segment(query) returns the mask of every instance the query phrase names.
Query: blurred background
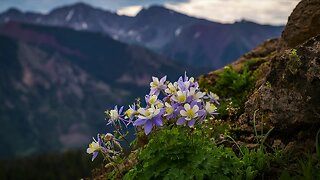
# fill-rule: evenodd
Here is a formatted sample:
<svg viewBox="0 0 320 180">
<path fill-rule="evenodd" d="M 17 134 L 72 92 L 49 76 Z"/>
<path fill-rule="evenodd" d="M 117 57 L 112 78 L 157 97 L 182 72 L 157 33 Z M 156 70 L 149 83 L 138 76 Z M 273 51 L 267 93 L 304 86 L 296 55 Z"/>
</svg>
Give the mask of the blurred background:
<svg viewBox="0 0 320 180">
<path fill-rule="evenodd" d="M 190 76 L 197 76 L 225 66 L 267 39 L 279 37 L 291 12 L 300 0 L 81 0 L 1 0 L 0 5 L 0 173 L 0 179 L 78 179 L 91 176 L 91 169 L 99 165 L 99 160 L 93 163 L 85 151 L 92 137 L 99 133 L 105 133 L 112 130 L 107 128 L 104 114 L 105 110 L 114 106 L 130 104 L 137 98 L 147 93 L 151 76 L 159 76 L 168 75 L 170 80 L 174 80 L 186 71 Z"/>
</svg>

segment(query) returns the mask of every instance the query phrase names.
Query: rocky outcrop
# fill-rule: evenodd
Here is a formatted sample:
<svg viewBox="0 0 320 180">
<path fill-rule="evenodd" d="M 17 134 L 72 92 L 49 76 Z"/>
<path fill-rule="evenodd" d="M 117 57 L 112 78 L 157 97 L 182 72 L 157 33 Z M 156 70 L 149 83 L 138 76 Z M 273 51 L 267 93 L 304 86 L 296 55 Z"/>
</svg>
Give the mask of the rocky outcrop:
<svg viewBox="0 0 320 180">
<path fill-rule="evenodd" d="M 302 0 L 296 7 L 292 13 L 289 17 L 288 22 L 282 34 L 282 42 L 283 48 L 293 48 L 298 45 L 301 44 L 310 38 L 315 36 L 320 33 L 320 1 L 318 0 Z"/>
<path fill-rule="evenodd" d="M 273 127 L 280 132 L 293 133 L 297 130 L 315 125 L 320 125 L 320 61 L 320 31 L 320 0 L 302 0 L 296 7 L 290 16 L 287 24 L 282 34 L 277 50 L 267 63 L 260 67 L 265 74 L 257 79 L 256 89 L 245 104 L 245 113 L 240 116 L 239 120 L 240 124 L 250 125 L 254 119 L 262 121 L 268 125 Z M 252 115 L 257 111 L 256 116 Z"/>
<path fill-rule="evenodd" d="M 230 65 L 237 71 L 241 71 L 246 63 L 255 58 L 259 59 L 258 67 L 250 70 L 255 72 L 256 78 L 256 84 L 254 89 L 249 95 L 244 107 L 244 111 L 238 119 L 233 119 L 242 132 L 249 132 L 244 134 L 254 134 L 254 127 L 259 130 L 264 129 L 267 131 L 274 127 L 273 132 L 270 137 L 270 143 L 273 144 L 275 139 L 284 147 L 291 152 L 297 151 L 304 152 L 300 149 L 310 149 L 314 148 L 314 141 L 316 134 L 320 127 L 320 0 L 302 0 L 296 7 L 290 16 L 280 39 L 269 40 L 260 45 L 250 52 L 246 54 Z M 223 69 L 221 69 L 204 76 L 208 83 L 214 85 Z"/>
<path fill-rule="evenodd" d="M 297 50 L 290 50 L 284 51 L 276 55 L 271 61 L 269 67 L 269 73 L 264 77 L 265 81 L 249 98 L 245 105 L 245 113 L 240 118 L 240 122 L 250 124 L 254 118 L 258 121 L 266 123 L 271 126 L 274 126 L 276 130 L 288 133 L 295 133 L 296 130 L 304 126 L 320 125 L 320 58 L 320 34 L 319 36 L 312 38 L 303 44 L 297 47 Z M 252 116 L 256 110 L 258 110 L 255 117 Z"/>
</svg>

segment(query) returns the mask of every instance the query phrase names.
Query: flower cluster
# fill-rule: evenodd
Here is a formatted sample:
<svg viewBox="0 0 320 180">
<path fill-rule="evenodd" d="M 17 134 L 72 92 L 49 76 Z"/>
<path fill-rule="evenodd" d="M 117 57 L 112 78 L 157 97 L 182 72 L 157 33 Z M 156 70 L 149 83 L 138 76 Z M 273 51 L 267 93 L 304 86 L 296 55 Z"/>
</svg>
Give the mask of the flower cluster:
<svg viewBox="0 0 320 180">
<path fill-rule="evenodd" d="M 209 94 L 200 91 L 198 83 L 194 81 L 193 77 L 189 78 L 185 75 L 184 77 L 181 77 L 174 83 L 166 81 L 166 76 L 160 79 L 153 77 L 153 80 L 150 84 L 150 91 L 149 95 L 146 95 L 146 100 L 147 106 L 143 108 L 138 109 L 136 119 L 133 123 L 134 126 L 143 126 L 144 128 L 145 134 L 149 134 L 154 127 L 162 126 L 165 121 L 174 122 L 178 125 L 187 125 L 192 128 L 196 123 L 201 123 L 208 115 L 212 115 L 216 114 L 216 105 L 218 105 L 218 96 L 210 92 Z M 163 97 L 160 96 L 160 92 L 162 92 Z"/>
<path fill-rule="evenodd" d="M 114 109 L 106 112 L 107 116 L 107 124 L 112 125 L 118 130 L 123 126 L 127 126 L 131 124 L 136 127 L 142 127 L 147 136 L 153 129 L 163 126 L 166 123 L 173 123 L 179 126 L 184 125 L 191 127 L 195 126 L 195 124 L 202 123 L 208 116 L 212 116 L 216 114 L 219 97 L 215 94 L 211 92 L 208 93 L 200 91 L 198 83 L 194 79 L 193 77 L 189 78 L 185 73 L 184 77 L 180 77 L 176 82 L 167 81 L 165 76 L 160 79 L 156 77 L 152 77 L 152 81 L 150 84 L 150 93 L 145 96 L 146 106 L 141 107 L 140 103 L 131 105 L 127 110 L 123 112 L 123 106 L 119 108 L 115 105 Z M 92 149 L 87 153 L 96 152 L 103 149 L 99 140 L 91 143 Z M 120 135 L 122 133 L 118 131 Z"/>
</svg>

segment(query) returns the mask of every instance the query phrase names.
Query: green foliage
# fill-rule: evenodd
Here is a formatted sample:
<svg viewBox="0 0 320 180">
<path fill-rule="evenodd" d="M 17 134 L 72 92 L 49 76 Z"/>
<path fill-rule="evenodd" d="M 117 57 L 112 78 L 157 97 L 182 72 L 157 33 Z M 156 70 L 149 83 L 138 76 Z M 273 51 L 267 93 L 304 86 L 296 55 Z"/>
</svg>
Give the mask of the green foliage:
<svg viewBox="0 0 320 180">
<path fill-rule="evenodd" d="M 310 154 L 306 155 L 303 159 L 298 160 L 297 166 L 293 171 L 289 172 L 288 170 L 284 170 L 281 175 L 279 179 L 282 180 L 289 180 L 293 179 L 293 180 L 297 179 L 298 180 L 302 179 L 307 180 L 320 179 L 320 159 L 317 157 L 315 158 Z"/>
<path fill-rule="evenodd" d="M 174 127 L 170 129 L 163 129 L 154 134 L 147 145 L 139 152 L 139 164 L 125 175 L 124 179 L 210 179 L 214 177 L 217 179 L 254 179 L 258 174 L 261 171 L 267 167 L 269 162 L 269 158 L 263 149 L 254 150 L 250 150 L 246 148 L 241 148 L 244 153 L 238 157 L 234 151 L 230 148 L 221 146 L 218 146 L 203 134 L 202 130 L 195 129 L 191 130 L 181 127 Z"/>
<path fill-rule="evenodd" d="M 220 113 L 222 117 L 228 114 L 229 113 L 225 110 L 228 109 L 234 109 L 237 111 L 236 114 L 240 114 L 241 113 L 243 109 L 243 105 L 247 98 L 248 94 L 252 89 L 254 86 L 255 80 L 255 76 L 254 76 L 252 71 L 249 71 L 249 65 L 246 65 L 242 71 L 240 72 L 235 71 L 232 67 L 228 66 L 225 67 L 223 72 L 220 75 L 218 80 L 213 88 L 213 91 L 217 93 L 222 99 L 225 99 L 225 101 L 221 101 L 221 105 L 219 109 L 218 107 L 218 112 Z M 227 107 L 229 106 L 231 101 L 231 107 Z"/>
<path fill-rule="evenodd" d="M 289 55 L 289 61 L 287 63 L 286 69 L 290 71 L 293 75 L 296 74 L 299 68 L 302 64 L 302 63 L 299 56 L 298 57 L 297 51 L 296 49 L 292 49 L 291 53 Z"/>
<path fill-rule="evenodd" d="M 320 140 L 319 142 L 320 134 L 320 129 L 319 129 L 316 135 L 316 142 L 315 147 L 316 145 L 316 152 L 319 159 L 320 157 Z"/>
<path fill-rule="evenodd" d="M 268 80 L 265 85 L 269 88 L 272 88 L 272 86 L 270 82 Z"/>
</svg>

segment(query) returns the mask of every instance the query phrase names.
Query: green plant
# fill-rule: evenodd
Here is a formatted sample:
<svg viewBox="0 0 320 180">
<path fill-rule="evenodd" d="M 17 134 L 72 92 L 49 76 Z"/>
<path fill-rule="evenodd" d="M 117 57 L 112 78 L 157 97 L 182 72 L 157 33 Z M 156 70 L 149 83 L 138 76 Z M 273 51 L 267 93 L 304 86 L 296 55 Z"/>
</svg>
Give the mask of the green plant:
<svg viewBox="0 0 320 180">
<path fill-rule="evenodd" d="M 286 168 L 281 175 L 279 179 L 282 180 L 301 179 L 311 180 L 316 179 L 320 179 L 320 159 L 319 150 L 320 146 L 319 141 L 320 129 L 319 129 L 316 135 L 315 145 L 316 147 L 316 154 L 310 154 L 312 153 L 305 154 L 305 156 L 301 158 L 300 158 L 293 163 L 298 165 L 295 168 L 289 172 Z"/>
<path fill-rule="evenodd" d="M 268 80 L 265 84 L 268 88 L 272 88 L 272 86 L 270 82 Z"/>
<path fill-rule="evenodd" d="M 262 149 L 254 150 L 250 150 L 244 147 L 240 148 L 244 153 L 237 156 L 231 148 L 221 146 L 217 146 L 214 142 L 210 141 L 208 137 L 204 137 L 200 127 L 192 130 L 181 127 L 173 127 L 169 129 L 162 129 L 152 136 L 149 142 L 139 153 L 139 164 L 125 175 L 124 179 L 210 179 L 213 177 L 217 179 L 254 179 L 258 173 L 268 166 L 269 159 Z"/>
<path fill-rule="evenodd" d="M 315 159 L 311 154 L 307 154 L 304 158 L 298 160 L 296 169 L 292 172 L 290 174 L 288 170 L 284 170 L 281 175 L 279 179 L 282 180 L 296 179 L 301 180 L 299 179 L 307 180 L 320 179 L 320 162 L 318 158 Z"/>
<path fill-rule="evenodd" d="M 316 145 L 316 152 L 319 159 L 320 157 L 320 144 L 319 140 L 320 136 L 320 129 L 319 129 L 316 135 L 316 142 L 315 147 Z"/>
<path fill-rule="evenodd" d="M 226 111 L 226 108 L 231 102 L 232 106 L 228 108 L 232 110 L 232 108 L 237 110 L 236 115 L 241 113 L 242 112 L 244 103 L 247 98 L 248 93 L 251 91 L 254 86 L 255 80 L 255 76 L 254 76 L 252 71 L 249 71 L 249 65 L 248 65 L 244 67 L 244 69 L 240 72 L 238 72 L 231 67 L 232 66 L 227 66 L 225 67 L 223 72 L 219 75 L 219 78 L 213 88 L 213 91 L 217 93 L 224 101 L 221 101 L 221 105 L 222 106 L 218 107 L 218 112 L 220 113 L 221 117 L 228 115 L 228 111 Z"/>
</svg>

